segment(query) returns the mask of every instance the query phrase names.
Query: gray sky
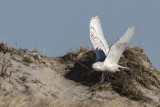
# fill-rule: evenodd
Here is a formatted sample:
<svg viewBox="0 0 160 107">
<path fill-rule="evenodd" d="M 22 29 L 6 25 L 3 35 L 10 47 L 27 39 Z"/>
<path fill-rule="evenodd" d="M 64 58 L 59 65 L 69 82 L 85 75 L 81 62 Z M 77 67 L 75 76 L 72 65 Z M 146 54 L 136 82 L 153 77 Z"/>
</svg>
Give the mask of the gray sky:
<svg viewBox="0 0 160 107">
<path fill-rule="evenodd" d="M 62 56 L 70 49 L 76 50 L 78 48 L 83 45 L 84 46 L 89 45 L 92 49 L 92 46 L 89 37 L 89 22 L 92 16 L 96 15 L 97 13 L 100 17 L 105 37 L 110 44 L 111 44 L 126 31 L 129 26 L 136 26 L 137 28 L 136 32 L 131 42 L 132 45 L 143 47 L 145 52 L 148 56 L 156 68 L 160 71 L 160 66 L 159 62 L 160 58 L 160 50 L 159 48 L 160 44 L 159 39 L 160 41 L 160 0 L 0 0 L 0 39 L 7 41 L 10 46 L 16 47 L 16 41 L 18 44 L 18 48 L 22 48 L 31 49 L 35 47 L 39 49 L 39 52 L 43 52 L 43 49 L 46 49 L 46 54 L 49 56 Z"/>
</svg>

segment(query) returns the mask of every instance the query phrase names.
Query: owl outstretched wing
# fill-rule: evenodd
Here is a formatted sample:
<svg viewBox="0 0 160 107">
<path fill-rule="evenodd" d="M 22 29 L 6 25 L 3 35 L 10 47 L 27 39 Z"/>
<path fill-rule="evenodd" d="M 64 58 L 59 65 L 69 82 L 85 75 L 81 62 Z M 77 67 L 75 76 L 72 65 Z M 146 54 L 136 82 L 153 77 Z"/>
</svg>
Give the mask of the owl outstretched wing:
<svg viewBox="0 0 160 107">
<path fill-rule="evenodd" d="M 113 64 L 117 64 L 124 50 L 128 44 L 133 35 L 135 31 L 136 27 L 129 27 L 128 29 L 123 36 L 120 37 L 110 48 L 107 58 L 105 60 L 106 65 L 108 62 Z"/>
<path fill-rule="evenodd" d="M 104 61 L 108 53 L 109 49 L 109 47 L 104 37 L 102 28 L 99 17 L 97 14 L 96 16 L 92 17 L 92 18 L 90 22 L 90 39 L 94 48 L 96 53 L 97 61 Z"/>
</svg>

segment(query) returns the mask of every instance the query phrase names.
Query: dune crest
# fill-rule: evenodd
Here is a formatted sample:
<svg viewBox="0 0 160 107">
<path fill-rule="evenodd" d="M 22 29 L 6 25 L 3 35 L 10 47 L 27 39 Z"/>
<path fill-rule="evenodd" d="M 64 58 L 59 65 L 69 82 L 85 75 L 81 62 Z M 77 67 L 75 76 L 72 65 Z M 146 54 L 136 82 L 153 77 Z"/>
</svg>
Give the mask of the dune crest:
<svg viewBox="0 0 160 107">
<path fill-rule="evenodd" d="M 69 52 L 65 55 L 61 57 L 47 57 L 47 56 L 38 54 L 36 51 L 30 51 L 22 49 L 15 49 L 10 47 L 6 44 L 2 43 L 0 46 L 0 70 L 1 68 L 0 77 L 0 107 L 13 107 L 11 106 L 20 107 L 26 107 L 30 106 L 35 107 L 51 107 L 55 106 L 60 107 L 66 106 L 70 107 L 81 106 L 90 106 L 94 107 L 101 106 L 101 107 L 108 106 L 117 106 L 122 107 L 126 106 L 130 107 L 143 106 L 147 107 L 154 106 L 158 106 L 160 99 L 160 74 L 152 65 L 152 64 L 148 58 L 143 52 L 143 48 L 133 47 L 127 47 L 124 52 L 118 64 L 125 67 L 129 67 L 129 69 L 123 69 L 119 72 L 111 73 L 105 73 L 93 71 L 91 65 L 95 62 L 96 58 L 94 51 L 87 48 L 82 47 L 75 52 Z"/>
</svg>

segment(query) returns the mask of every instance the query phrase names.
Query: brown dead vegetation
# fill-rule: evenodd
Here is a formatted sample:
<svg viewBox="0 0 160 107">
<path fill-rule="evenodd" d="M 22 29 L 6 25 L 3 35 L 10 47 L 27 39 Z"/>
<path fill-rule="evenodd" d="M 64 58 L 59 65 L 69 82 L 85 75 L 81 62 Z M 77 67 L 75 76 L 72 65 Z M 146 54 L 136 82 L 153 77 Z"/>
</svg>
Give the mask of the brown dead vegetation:
<svg viewBox="0 0 160 107">
<path fill-rule="evenodd" d="M 152 87 L 160 88 L 160 82 L 156 76 L 158 72 L 155 68 L 147 66 L 146 64 L 151 65 L 152 65 L 150 61 L 147 56 L 143 53 L 143 49 L 142 48 L 134 47 L 127 47 L 124 52 L 119 62 L 120 65 L 129 68 L 128 70 L 124 69 L 120 69 L 122 71 L 113 73 L 109 72 L 97 72 L 93 70 L 91 66 L 96 60 L 96 56 L 94 51 L 92 50 L 89 51 L 87 48 L 82 48 L 81 46 L 81 49 L 74 53 L 68 53 L 63 57 L 61 58 L 66 62 L 75 62 L 74 67 L 69 68 L 71 71 L 66 74 L 66 78 L 73 80 L 77 82 L 80 82 L 81 84 L 89 86 L 92 91 L 104 90 L 108 90 L 110 89 L 114 91 L 120 95 L 128 97 L 130 99 L 138 101 L 151 101 L 151 99 L 142 94 L 141 90 L 136 87 L 139 85 L 143 87 L 148 89 L 152 89 Z M 77 55 L 80 53 L 82 55 Z M 79 57 L 76 56 L 81 56 Z"/>
<path fill-rule="evenodd" d="M 68 51 L 67 54 L 60 58 L 64 59 L 63 60 L 62 59 L 63 63 L 67 63 L 67 64 L 76 62 L 76 61 L 87 53 L 88 53 L 89 49 L 89 47 L 87 46 L 85 47 L 80 47 L 80 49 L 75 52 L 74 52 L 71 50 Z"/>
<path fill-rule="evenodd" d="M 27 65 L 34 62 L 35 61 L 40 62 L 40 57 L 46 57 L 43 55 L 38 55 L 37 51 L 38 50 L 34 48 L 32 51 L 28 51 L 28 49 L 20 49 L 22 48 L 18 49 L 17 49 L 9 47 L 7 43 L 1 43 L 0 46 L 0 52 L 3 52 L 5 55 L 7 52 L 11 54 L 11 55 L 16 54 L 22 56 L 23 58 L 22 62 L 23 62 Z"/>
<path fill-rule="evenodd" d="M 0 52 L 3 52 L 4 54 L 8 52 L 12 54 L 24 55 L 28 50 L 26 49 L 15 49 L 11 47 L 8 47 L 10 46 L 6 43 L 0 43 Z"/>
<path fill-rule="evenodd" d="M 33 62 L 31 58 L 32 57 L 26 56 L 24 58 L 23 56 L 23 61 L 28 63 L 32 63 Z"/>
<path fill-rule="evenodd" d="M 7 43 L 1 43 L 0 46 L 0 51 L 4 52 L 2 53 L 11 52 L 12 50 L 8 45 Z"/>
</svg>

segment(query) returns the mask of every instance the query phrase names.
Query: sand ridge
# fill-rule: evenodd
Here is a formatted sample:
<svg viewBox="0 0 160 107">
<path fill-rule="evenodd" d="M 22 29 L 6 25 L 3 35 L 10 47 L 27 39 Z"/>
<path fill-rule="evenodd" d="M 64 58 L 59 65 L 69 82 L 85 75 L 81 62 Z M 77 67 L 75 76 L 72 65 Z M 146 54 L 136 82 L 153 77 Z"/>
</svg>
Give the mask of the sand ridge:
<svg viewBox="0 0 160 107">
<path fill-rule="evenodd" d="M 137 68 L 134 66 L 140 67 L 144 67 L 147 73 L 145 78 L 142 78 L 142 76 L 137 76 L 138 78 L 134 76 L 143 74 L 139 73 L 134 74 L 132 71 L 123 71 L 123 73 L 110 74 L 104 74 L 97 72 L 96 73 L 91 69 L 91 65 L 95 60 L 95 54 L 93 50 L 89 50 L 88 47 L 86 48 L 81 47 L 80 49 L 75 52 L 69 52 L 65 55 L 61 57 L 46 57 L 48 56 L 38 54 L 36 51 L 29 51 L 27 50 L 10 48 L 7 44 L 2 43 L 0 46 L 0 70 L 1 68 L 0 77 L 0 107 L 26 107 L 30 106 L 35 107 L 54 107 L 52 106 L 61 107 L 74 107 L 78 106 L 83 107 L 89 106 L 98 107 L 98 106 L 105 107 L 110 106 L 115 107 L 120 106 L 118 107 L 130 106 L 128 107 L 145 106 L 158 106 L 160 100 L 159 87 L 159 73 L 152 65 L 147 57 L 140 48 L 129 47 L 125 51 L 121 59 L 120 64 L 124 66 L 130 66 L 130 68 Z M 129 86 L 128 86 L 130 90 L 126 90 L 124 86 L 124 91 L 119 89 L 122 87 L 115 83 L 117 81 L 124 82 L 122 76 L 123 77 L 129 77 L 129 75 L 132 75 L 131 81 Z M 141 59 L 131 59 L 130 54 L 135 55 L 139 54 Z M 138 66 L 138 64 L 133 60 L 142 60 L 142 66 Z M 134 86 L 136 91 L 132 88 L 130 88 L 130 85 Z M 151 81 L 145 80 L 147 78 L 151 78 Z M 118 80 L 116 78 L 117 76 L 122 78 Z M 145 70 L 141 68 L 142 71 Z M 108 77 L 108 80 L 105 79 Z M 115 87 L 112 86 L 119 86 Z M 125 93 L 128 92 L 128 94 Z"/>
</svg>

